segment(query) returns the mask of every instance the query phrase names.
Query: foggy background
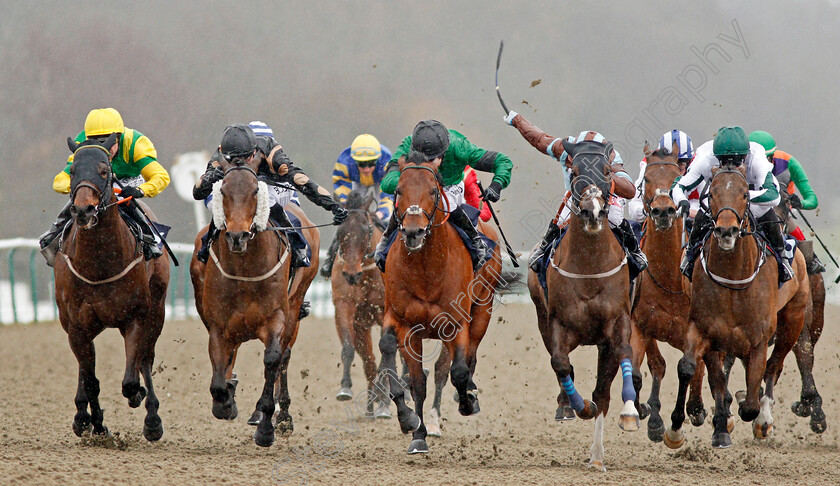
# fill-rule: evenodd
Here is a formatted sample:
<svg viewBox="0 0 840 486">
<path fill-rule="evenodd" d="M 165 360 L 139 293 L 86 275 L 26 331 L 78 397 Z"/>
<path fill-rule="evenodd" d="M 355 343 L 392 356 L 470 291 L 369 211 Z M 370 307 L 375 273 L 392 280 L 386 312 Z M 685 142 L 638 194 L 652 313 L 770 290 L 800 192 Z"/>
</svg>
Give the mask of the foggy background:
<svg viewBox="0 0 840 486">
<path fill-rule="evenodd" d="M 453 1 L 398 2 L 390 1 L 176 2 L 0 1 L 0 7 L 0 238 L 35 237 L 45 231 L 67 198 L 52 191 L 51 182 L 67 161 L 66 137 L 78 134 L 90 109 L 111 106 L 120 111 L 127 126 L 148 135 L 157 148 L 160 163 L 169 170 L 177 153 L 216 148 L 225 125 L 260 120 L 269 124 L 288 155 L 316 181 L 331 189 L 331 170 L 337 156 L 360 133 L 369 132 L 393 150 L 420 119 L 434 118 L 463 133 L 478 146 L 507 153 L 515 163 L 512 181 L 495 207 L 514 248 L 530 248 L 541 236 L 556 207 L 563 186 L 559 164 L 534 150 L 506 123 L 494 91 L 494 67 L 500 39 L 506 41 L 499 80 L 506 104 L 555 137 L 590 129 L 599 131 L 618 146 L 630 174 L 636 177 L 644 139 L 656 143 L 662 133 L 676 127 L 687 132 L 698 147 L 725 124 L 767 130 L 775 136 L 779 147 L 801 161 L 819 198 L 820 211 L 807 213 L 823 240 L 833 247 L 838 215 L 836 143 L 840 102 L 837 98 L 840 1 L 665 2 Z M 191 242 L 196 233 L 192 208 L 172 187 L 148 202 L 163 222 L 173 227 L 169 241 Z M 331 215 L 305 201 L 304 208 L 315 223 L 329 222 Z"/>
</svg>

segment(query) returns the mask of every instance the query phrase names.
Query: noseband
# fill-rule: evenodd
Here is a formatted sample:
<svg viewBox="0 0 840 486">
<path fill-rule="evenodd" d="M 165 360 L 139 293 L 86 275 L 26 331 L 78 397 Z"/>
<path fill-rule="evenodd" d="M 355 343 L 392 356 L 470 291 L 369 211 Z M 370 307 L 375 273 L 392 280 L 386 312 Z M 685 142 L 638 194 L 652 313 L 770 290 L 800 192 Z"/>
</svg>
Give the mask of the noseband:
<svg viewBox="0 0 840 486">
<path fill-rule="evenodd" d="M 436 172 L 432 169 L 428 167 L 417 165 L 412 165 L 404 168 L 403 171 L 411 169 L 420 169 L 429 171 L 433 176 L 436 184 L 434 204 L 434 208 L 431 215 L 418 205 L 412 205 L 405 210 L 401 215 L 398 210 L 394 210 L 394 216 L 397 220 L 398 224 L 398 228 L 400 231 L 404 230 L 403 221 L 406 215 L 425 215 L 429 223 L 423 229 L 424 233 L 429 233 L 430 229 L 436 226 L 440 226 L 444 222 L 435 225 L 434 220 L 437 211 L 448 212 L 444 209 L 439 207 L 440 200 L 442 196 L 442 189 L 437 180 Z"/>
</svg>

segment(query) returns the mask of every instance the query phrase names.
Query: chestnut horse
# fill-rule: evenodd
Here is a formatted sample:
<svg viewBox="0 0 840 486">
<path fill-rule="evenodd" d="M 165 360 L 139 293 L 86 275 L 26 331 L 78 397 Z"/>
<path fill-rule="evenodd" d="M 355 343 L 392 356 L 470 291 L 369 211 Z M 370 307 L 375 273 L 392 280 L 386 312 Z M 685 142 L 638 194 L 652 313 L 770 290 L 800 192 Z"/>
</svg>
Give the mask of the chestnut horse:
<svg viewBox="0 0 840 486">
<path fill-rule="evenodd" d="M 73 430 L 78 437 L 93 426 L 93 434 L 107 434 L 98 398 L 100 390 L 99 381 L 95 375 L 95 351 L 93 340 L 106 328 L 117 328 L 125 339 L 126 367 L 121 392 L 132 408 L 137 408 L 146 397 L 146 415 L 142 434 L 149 441 L 159 440 L 163 434 L 162 422 L 158 414 L 159 402 L 155 394 L 152 379 L 155 345 L 164 324 L 166 291 L 169 280 L 169 260 L 166 254 L 150 261 L 145 261 L 140 244 L 118 212 L 116 199 L 112 186 L 114 179 L 107 150 L 91 141 L 78 144 L 68 139 L 69 148 L 76 153 L 70 171 L 73 226 L 67 238 L 63 240 L 54 266 L 56 299 L 61 325 L 68 335 L 70 346 L 79 363 L 78 387 L 75 399 L 77 410 L 73 423 Z M 114 142 L 113 135 L 103 146 L 110 147 Z M 143 375 L 146 387 L 140 385 L 139 374 Z M 145 212 L 154 219 L 152 212 L 146 207 Z"/>
<path fill-rule="evenodd" d="M 683 289 L 683 277 L 679 269 L 682 252 L 683 219 L 678 217 L 676 207 L 670 196 L 670 188 L 686 168 L 678 163 L 676 155 L 678 151 L 675 143 L 671 150 L 661 149 L 651 152 L 647 144 L 644 150 L 647 157 L 647 164 L 645 169 L 643 202 L 646 216 L 644 237 L 642 241 L 642 249 L 649 259 L 649 267 L 637 277 L 631 317 L 631 346 L 633 350 L 633 375 L 637 396 L 637 407 L 643 420 L 649 413 L 648 436 L 653 442 L 660 442 L 666 428 L 660 415 L 661 404 L 659 394 L 661 381 L 665 375 L 666 363 L 659 350 L 657 341 L 665 342 L 680 350 L 684 349 L 686 331 L 688 327 L 689 297 L 688 291 Z M 703 424 L 706 415 L 701 396 L 703 373 L 702 365 L 698 362 L 698 368 L 691 382 L 691 391 L 687 407 L 693 425 L 698 426 Z M 647 402 L 639 405 L 641 386 L 641 364 L 646 355 L 652 379 L 650 395 Z"/>
<path fill-rule="evenodd" d="M 437 169 L 430 163 L 414 164 L 401 159 L 400 166 L 401 175 L 395 192 L 397 209 L 393 215 L 399 224 L 399 241 L 395 242 L 387 256 L 385 272 L 385 311 L 382 337 L 379 344 L 382 355 L 381 368 L 389 380 L 391 396 L 397 408 L 400 427 L 403 433 L 414 432 L 407 454 L 427 453 L 427 428 L 423 415 L 427 379 L 422 367 L 424 359 L 422 339 L 436 339 L 442 341 L 451 359 L 449 373 L 459 396 L 459 412 L 466 417 L 479 412 L 479 405 L 473 375 L 476 367 L 477 349 L 487 329 L 491 315 L 495 287 L 501 283 L 501 264 L 497 232 L 488 225 L 480 224 L 479 229 L 497 243 L 489 261 L 474 274 L 470 255 L 453 226 L 445 223 L 448 217 L 446 196 L 437 180 Z M 396 354 L 398 348 L 409 368 L 411 394 L 414 401 L 414 411 L 406 405 L 403 389 L 396 373 Z"/>
<path fill-rule="evenodd" d="M 752 232 L 749 193 L 745 165 L 734 168 L 729 165 L 713 169 L 708 191 L 710 214 L 715 224 L 712 236 L 705 243 L 693 273 L 688 331 L 683 355 L 678 364 L 679 387 L 676 405 L 671 417 L 672 425 L 665 433 L 664 440 L 668 447 L 679 448 L 685 441 L 684 433 L 681 429 L 684 418 L 686 389 L 697 368 L 699 359 L 703 357 L 708 373 L 708 379 L 715 403 L 713 447 L 726 448 L 732 445 L 728 424 L 726 396 L 727 378 L 723 371 L 720 357 L 721 353 L 741 359 L 746 370 L 746 394 L 739 397 L 739 415 L 743 421 L 753 421 L 753 433 L 756 438 L 766 438 L 774 425 L 771 410 L 774 403 L 774 386 L 781 373 L 784 359 L 796 343 L 805 322 L 811 315 L 811 297 L 804 259 L 800 251 L 796 252 L 793 267 L 795 276 L 779 289 L 776 259 L 765 256 L 765 243 Z M 776 339 L 772 354 L 767 361 L 767 345 L 775 332 Z M 764 381 L 764 396 L 759 396 L 762 377 Z"/>
<path fill-rule="evenodd" d="M 216 418 L 233 420 L 238 414 L 234 396 L 237 382 L 233 375 L 236 352 L 241 344 L 253 339 L 259 339 L 265 344 L 264 365 L 264 387 L 251 420 L 259 421 L 253 438 L 257 445 L 267 447 L 273 444 L 275 437 L 273 419 L 276 400 L 279 404 L 277 427 L 283 434 L 293 431 L 293 422 L 288 410 L 290 401 L 287 384 L 287 368 L 299 326 L 299 310 L 304 294 L 316 271 L 318 245 L 317 230 L 307 230 L 314 261 L 310 267 L 297 272 L 294 282 L 289 286 L 290 260 L 290 245 L 285 235 L 265 230 L 269 214 L 267 186 L 258 179 L 255 169 L 241 162 L 233 165 L 224 163 L 225 176 L 214 188 L 214 205 L 221 204 L 222 208 L 214 208 L 214 221 L 221 232 L 218 240 L 212 244 L 210 252 L 211 261 L 204 265 L 194 257 L 201 245 L 200 238 L 206 229 L 197 234 L 190 271 L 195 292 L 197 310 L 209 333 L 209 352 L 213 370 L 210 391 L 213 398 L 212 412 Z M 309 221 L 299 212 L 303 226 L 310 226 Z"/>
</svg>

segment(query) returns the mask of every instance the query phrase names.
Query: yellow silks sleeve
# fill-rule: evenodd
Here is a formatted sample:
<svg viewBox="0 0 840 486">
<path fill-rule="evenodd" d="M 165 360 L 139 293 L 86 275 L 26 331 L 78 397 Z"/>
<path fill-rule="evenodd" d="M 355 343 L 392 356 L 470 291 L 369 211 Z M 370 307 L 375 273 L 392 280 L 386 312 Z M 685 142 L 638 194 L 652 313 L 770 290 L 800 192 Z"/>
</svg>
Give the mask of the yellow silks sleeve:
<svg viewBox="0 0 840 486">
<path fill-rule="evenodd" d="M 54 179 L 53 185 L 53 189 L 57 192 L 63 194 L 70 194 L 70 189 L 71 179 L 69 175 L 63 171 L 57 174 Z"/>
<path fill-rule="evenodd" d="M 151 162 L 141 170 L 141 176 L 147 181 L 139 186 L 147 197 L 154 197 L 163 191 L 170 184 L 170 177 L 166 169 L 157 162 Z M 69 177 L 68 179 L 68 190 L 69 188 Z"/>
</svg>

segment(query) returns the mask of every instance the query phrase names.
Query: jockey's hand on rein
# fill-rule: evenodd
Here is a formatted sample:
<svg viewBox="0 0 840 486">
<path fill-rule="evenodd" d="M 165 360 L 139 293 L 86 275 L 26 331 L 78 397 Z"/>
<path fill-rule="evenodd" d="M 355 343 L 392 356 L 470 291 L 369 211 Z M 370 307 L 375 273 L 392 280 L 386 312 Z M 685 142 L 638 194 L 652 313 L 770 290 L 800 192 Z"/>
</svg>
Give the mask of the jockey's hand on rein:
<svg viewBox="0 0 840 486">
<path fill-rule="evenodd" d="M 501 184 L 495 181 L 493 181 L 485 190 L 481 197 L 486 201 L 491 202 L 495 202 L 499 201 L 501 189 L 502 189 Z"/>
<path fill-rule="evenodd" d="M 678 205 L 678 211 L 681 216 L 688 216 L 690 211 L 690 205 L 689 201 L 685 200 L 681 200 Z"/>
<path fill-rule="evenodd" d="M 788 199 L 789 203 L 792 208 L 801 209 L 802 209 L 802 202 L 798 195 L 794 194 L 791 194 Z"/>
<path fill-rule="evenodd" d="M 333 213 L 334 217 L 333 221 L 333 225 L 339 225 L 343 223 L 346 219 L 348 215 L 347 210 L 337 204 L 331 208 L 331 212 Z"/>
<path fill-rule="evenodd" d="M 225 172 L 221 167 L 216 166 L 212 170 L 207 173 L 207 182 L 212 184 L 224 178 Z"/>
<path fill-rule="evenodd" d="M 127 186 L 121 190 L 120 196 L 124 198 L 133 197 L 134 199 L 138 199 L 144 197 L 145 195 L 141 189 L 137 187 Z"/>
</svg>

